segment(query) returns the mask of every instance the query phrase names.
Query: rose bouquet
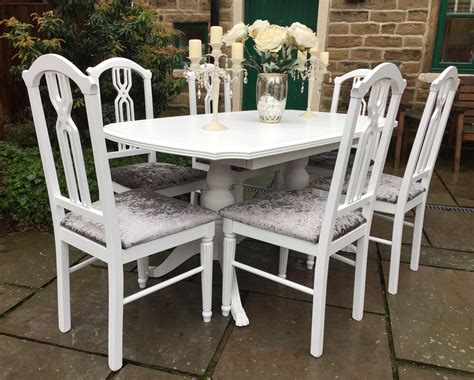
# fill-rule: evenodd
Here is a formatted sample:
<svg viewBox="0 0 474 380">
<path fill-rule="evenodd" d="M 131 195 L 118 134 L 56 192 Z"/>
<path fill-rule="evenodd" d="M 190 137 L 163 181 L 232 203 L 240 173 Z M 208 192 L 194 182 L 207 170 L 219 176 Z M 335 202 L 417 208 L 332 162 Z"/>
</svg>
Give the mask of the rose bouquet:
<svg viewBox="0 0 474 380">
<path fill-rule="evenodd" d="M 233 26 L 223 37 L 223 41 L 228 47 L 234 43 L 239 42 L 244 44 L 249 38 L 253 41 L 252 48 L 253 52 L 249 51 L 246 45 L 247 58 L 243 64 L 255 69 L 260 73 L 292 73 L 306 61 L 307 54 L 310 49 L 316 48 L 318 41 L 316 34 L 308 27 L 298 22 L 293 23 L 290 27 L 284 27 L 277 25 L 271 24 L 266 20 L 257 20 L 251 25 L 246 25 L 241 22 Z"/>
</svg>

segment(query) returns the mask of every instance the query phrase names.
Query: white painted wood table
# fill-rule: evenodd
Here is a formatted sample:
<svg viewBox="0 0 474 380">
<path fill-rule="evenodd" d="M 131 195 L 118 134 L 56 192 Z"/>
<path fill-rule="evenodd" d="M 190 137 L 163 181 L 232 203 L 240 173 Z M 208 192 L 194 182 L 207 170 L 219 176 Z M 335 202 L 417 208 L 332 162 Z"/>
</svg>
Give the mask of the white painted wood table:
<svg viewBox="0 0 474 380">
<path fill-rule="evenodd" d="M 308 156 L 337 149 L 341 139 L 346 115 L 333 113 L 317 113 L 317 118 L 309 119 L 297 117 L 302 111 L 286 110 L 280 123 L 276 124 L 265 124 L 260 122 L 256 111 L 245 111 L 219 114 L 219 121 L 228 127 L 228 131 L 205 131 L 201 127 L 210 122 L 213 115 L 191 115 L 108 124 L 104 129 L 106 138 L 123 144 L 168 153 L 211 160 L 210 168 L 207 175 L 207 188 L 202 197 L 202 206 L 217 211 L 234 203 L 234 197 L 230 189 L 233 183 L 231 165 L 249 169 L 258 169 L 283 163 L 287 163 L 285 174 L 286 189 L 302 189 L 307 186 L 309 177 L 306 171 Z M 199 252 L 199 242 L 176 248 L 160 266 L 150 269 L 150 277 L 161 277 Z M 249 322 L 242 307 L 236 279 L 233 285 L 232 306 L 232 313 L 237 326 L 246 326 Z M 222 262 L 222 238 L 221 223 L 217 222 L 214 258 Z M 356 130 L 356 138 L 367 124 L 369 119 L 361 115 Z"/>
</svg>

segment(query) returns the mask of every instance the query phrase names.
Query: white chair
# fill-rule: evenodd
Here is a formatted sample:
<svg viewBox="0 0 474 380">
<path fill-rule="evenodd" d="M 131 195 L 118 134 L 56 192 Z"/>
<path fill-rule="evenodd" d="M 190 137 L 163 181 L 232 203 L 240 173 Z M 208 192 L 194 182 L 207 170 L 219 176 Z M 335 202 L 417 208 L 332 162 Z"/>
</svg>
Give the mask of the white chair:
<svg viewBox="0 0 474 380">
<path fill-rule="evenodd" d="M 133 164 L 116 167 L 111 169 L 114 191 L 119 193 L 133 189 L 141 188 L 158 191 L 164 195 L 173 197 L 185 194 L 191 193 L 191 203 L 195 204 L 194 199 L 195 190 L 205 189 L 206 172 L 195 168 L 165 163 L 157 162 L 155 152 L 148 150 L 125 145 L 119 143 L 117 151 L 107 153 L 109 159 L 147 154 L 149 162 L 138 164 Z M 119 57 L 107 59 L 94 67 L 87 68 L 87 73 L 99 83 L 100 76 L 106 71 L 111 70 L 113 86 L 117 92 L 114 104 L 116 122 L 131 121 L 135 120 L 135 111 L 134 102 L 130 95 L 130 91 L 132 87 L 132 73 L 136 73 L 143 79 L 145 110 L 146 119 L 153 119 L 153 106 L 151 81 L 152 73 L 131 60 Z M 137 262 L 138 270 L 138 283 L 141 288 L 145 288 L 148 278 L 149 257 L 145 257 Z"/>
<path fill-rule="evenodd" d="M 311 156 L 309 159 L 309 163 L 307 167 L 307 171 L 312 174 L 325 175 L 331 175 L 334 170 L 337 156 L 337 151 L 333 151 Z M 348 80 L 352 80 L 352 88 L 367 75 L 372 71 L 368 69 L 357 69 L 343 75 L 334 79 L 334 89 L 330 111 L 332 113 L 337 113 L 339 104 L 341 88 L 342 84 Z M 361 99 L 362 106 L 361 111 L 362 115 L 366 114 L 367 103 L 365 99 Z M 354 156 L 351 154 L 349 163 L 352 164 Z"/>
<path fill-rule="evenodd" d="M 148 150 L 125 145 L 118 143 L 118 151 L 108 152 L 109 159 L 148 154 L 148 163 L 125 165 L 111 169 L 114 190 L 118 193 L 132 189 L 143 188 L 154 190 L 158 190 L 161 194 L 174 197 L 205 188 L 206 172 L 189 167 L 157 162 L 155 152 Z M 90 67 L 85 71 L 98 82 L 101 76 L 106 71 L 111 70 L 113 86 L 117 92 L 114 104 L 116 122 L 135 121 L 135 111 L 134 102 L 130 95 L 130 91 L 132 87 L 132 73 L 138 74 L 143 79 L 145 110 L 146 119 L 153 119 L 153 106 L 151 81 L 152 73 L 131 60 L 125 58 L 115 57 L 106 60 L 94 67 Z"/>
<path fill-rule="evenodd" d="M 123 308 L 126 304 L 200 272 L 202 276 L 203 317 L 205 322 L 210 322 L 211 316 L 213 237 L 216 214 L 211 211 L 194 206 L 188 203 L 161 195 L 157 191 L 133 190 L 114 195 L 103 130 L 101 109 L 97 82 L 92 78 L 81 73 L 73 64 L 63 57 L 53 54 L 47 54 L 38 58 L 27 71 L 23 71 L 23 78 L 27 87 L 49 196 L 53 222 L 56 250 L 59 330 L 64 333 L 71 329 L 70 295 L 70 274 L 99 259 L 108 265 L 108 290 L 109 304 L 108 343 L 109 365 L 112 370 L 118 370 L 122 365 Z M 124 264 L 138 259 L 201 238 L 201 265 L 184 273 L 124 298 Z M 73 101 L 70 80 L 79 88 L 84 97 L 100 198 L 98 202 L 92 202 L 84 162 L 79 132 L 71 116 Z M 50 100 L 57 113 L 56 129 L 68 192 L 62 194 L 58 181 L 58 177 L 45 118 L 39 86 L 45 76 Z M 69 245 L 71 245 L 89 254 L 93 257 L 69 268 Z"/>
<path fill-rule="evenodd" d="M 244 188 L 244 184 L 248 179 L 257 177 L 271 173 L 275 174 L 273 185 L 273 189 L 280 189 L 283 185 L 282 165 L 275 165 L 275 166 L 254 170 L 249 170 L 237 167 L 232 167 L 234 194 L 236 201 L 239 202 L 243 200 Z M 207 114 L 212 112 L 211 104 L 213 97 L 213 87 L 211 83 L 211 75 L 209 74 L 214 68 L 214 64 L 208 64 L 200 66 L 204 70 L 202 88 L 205 92 L 204 103 L 204 112 Z M 189 92 L 189 100 L 190 114 L 194 115 L 198 114 L 197 101 L 201 88 L 196 91 L 197 83 L 197 74 L 191 71 L 186 74 L 186 78 L 188 82 Z M 224 79 L 223 83 L 224 107 L 224 112 L 232 112 L 232 94 L 230 77 L 228 74 Z M 209 171 L 209 163 L 204 160 L 193 158 L 193 168 Z"/>
<path fill-rule="evenodd" d="M 355 279 L 352 317 L 357 320 L 362 320 L 369 237 L 376 188 L 381 176 L 401 97 L 405 84 L 397 67 L 389 62 L 378 66 L 352 89 L 348 112 L 328 199 L 306 192 L 276 192 L 267 197 L 230 206 L 219 212 L 223 216 L 224 252 L 222 309 L 224 315 L 229 315 L 231 286 L 236 267 L 309 294 L 313 296 L 311 343 L 311 355 L 318 357 L 322 355 L 327 281 L 329 259 L 332 257 L 355 266 Z M 317 257 L 313 289 L 236 261 L 235 256 L 236 234 L 249 237 L 282 247 L 282 257 L 287 257 L 289 249 Z M 354 139 L 355 128 L 361 113 L 361 100 L 369 91 L 368 112 L 368 125 L 359 138 L 352 170 L 348 170 L 349 155 Z M 335 253 L 352 242 L 357 242 L 357 255 L 355 263 Z M 385 98 L 389 89 L 393 92 L 381 134 L 381 116 L 384 112 Z M 346 172 L 350 177 L 347 195 L 341 199 Z M 369 171 L 370 160 L 375 151 L 376 159 L 373 169 Z M 359 179 L 370 177 L 369 187 L 364 187 L 365 182 Z"/>
<path fill-rule="evenodd" d="M 388 240 L 371 236 L 370 240 L 391 246 L 391 255 L 388 291 L 392 294 L 397 294 L 403 228 L 404 224 L 414 228 L 410 268 L 414 271 L 418 270 L 422 235 L 423 221 L 429 186 L 448 118 L 459 82 L 457 70 L 453 65 L 445 70 L 431 85 L 429 94 L 403 178 L 383 173 L 376 195 L 374 210 L 378 214 L 393 221 L 392 239 Z M 328 184 L 331 179 L 327 177 L 313 182 L 311 186 L 320 192 L 329 190 Z M 405 221 L 405 214 L 411 210 L 415 210 L 415 224 Z"/>
</svg>

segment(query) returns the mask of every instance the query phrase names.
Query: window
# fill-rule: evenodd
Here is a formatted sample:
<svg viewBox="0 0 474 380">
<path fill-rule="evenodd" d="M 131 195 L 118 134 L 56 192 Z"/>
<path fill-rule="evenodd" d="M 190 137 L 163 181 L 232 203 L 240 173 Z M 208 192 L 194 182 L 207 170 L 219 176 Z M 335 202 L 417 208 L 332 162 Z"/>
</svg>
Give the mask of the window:
<svg viewBox="0 0 474 380">
<path fill-rule="evenodd" d="M 441 71 L 449 65 L 455 65 L 461 72 L 468 73 L 474 73 L 473 50 L 474 52 L 474 0 L 441 0 L 439 17 L 438 21 L 432 67 L 433 71 Z"/>
<path fill-rule="evenodd" d="M 189 39 L 199 39 L 202 41 L 202 45 L 203 49 L 202 53 L 203 57 L 208 51 L 208 23 L 176 23 L 173 27 L 181 32 L 175 39 L 175 46 L 182 48 L 186 51 L 181 55 L 181 62 L 180 67 L 184 67 L 188 51 Z"/>
</svg>

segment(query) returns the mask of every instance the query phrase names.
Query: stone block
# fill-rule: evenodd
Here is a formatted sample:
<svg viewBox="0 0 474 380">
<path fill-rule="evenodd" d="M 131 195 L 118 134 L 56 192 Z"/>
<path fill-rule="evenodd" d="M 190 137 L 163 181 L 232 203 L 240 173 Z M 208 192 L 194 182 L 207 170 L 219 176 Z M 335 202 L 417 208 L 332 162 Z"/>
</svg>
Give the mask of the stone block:
<svg viewBox="0 0 474 380">
<path fill-rule="evenodd" d="M 358 60 L 371 61 L 375 60 L 380 61 L 382 58 L 382 49 L 371 49 L 364 48 L 360 49 L 352 49 L 350 52 L 350 58 L 354 60 Z"/>
<path fill-rule="evenodd" d="M 396 33 L 398 34 L 407 35 L 423 35 L 425 31 L 425 23 L 411 22 L 410 23 L 406 23 L 398 24 L 396 29 Z"/>
<path fill-rule="evenodd" d="M 355 24 L 351 24 L 351 28 L 350 29 L 352 34 L 359 35 L 367 35 L 378 34 L 380 30 L 380 25 L 377 23 L 353 23 Z"/>
<path fill-rule="evenodd" d="M 338 48 L 351 47 L 357 47 L 362 45 L 362 37 L 358 36 L 329 36 L 328 39 L 328 47 Z"/>
<path fill-rule="evenodd" d="M 404 11 L 371 11 L 370 14 L 370 21 L 383 22 L 398 22 L 405 21 L 408 14 Z"/>
<path fill-rule="evenodd" d="M 349 50 L 347 49 L 328 49 L 328 53 L 329 51 L 331 61 L 338 60 L 345 60 L 349 58 Z"/>
<path fill-rule="evenodd" d="M 396 9 L 396 0 L 368 0 L 356 2 L 352 2 L 345 0 L 332 0 L 331 5 L 332 9 Z"/>
<path fill-rule="evenodd" d="M 399 50 L 389 50 L 385 51 L 384 55 L 384 59 L 390 61 L 420 61 L 422 54 L 422 50 L 420 49 L 403 49 Z"/>
<path fill-rule="evenodd" d="M 402 37 L 396 36 L 368 36 L 365 40 L 365 46 L 380 47 L 401 47 L 403 42 Z"/>
<path fill-rule="evenodd" d="M 402 63 L 399 68 L 403 75 L 404 74 L 417 74 L 420 72 L 421 68 L 421 67 L 420 63 L 416 62 L 418 63 Z"/>
<path fill-rule="evenodd" d="M 408 37 L 404 37 L 403 40 L 403 46 L 408 47 L 423 47 L 424 45 L 423 41 L 423 37 L 410 36 Z"/>
<path fill-rule="evenodd" d="M 396 28 L 396 24 L 392 23 L 386 23 L 381 25 L 381 29 L 380 33 L 383 34 L 394 34 Z"/>
<path fill-rule="evenodd" d="M 398 0 L 398 8 L 401 9 L 413 9 L 428 8 L 429 4 L 429 0 Z"/>
<path fill-rule="evenodd" d="M 331 23 L 329 26 L 328 31 L 329 35 L 340 34 L 348 34 L 349 32 L 349 23 Z"/>
<path fill-rule="evenodd" d="M 352 11 L 350 10 L 348 11 L 331 11 L 330 14 L 330 21 L 333 22 L 362 22 L 367 21 L 369 16 L 369 12 L 367 11 L 360 11 L 356 10 Z"/>
<path fill-rule="evenodd" d="M 428 11 L 426 10 L 409 10 L 408 13 L 407 21 L 426 21 L 428 18 Z"/>
</svg>

